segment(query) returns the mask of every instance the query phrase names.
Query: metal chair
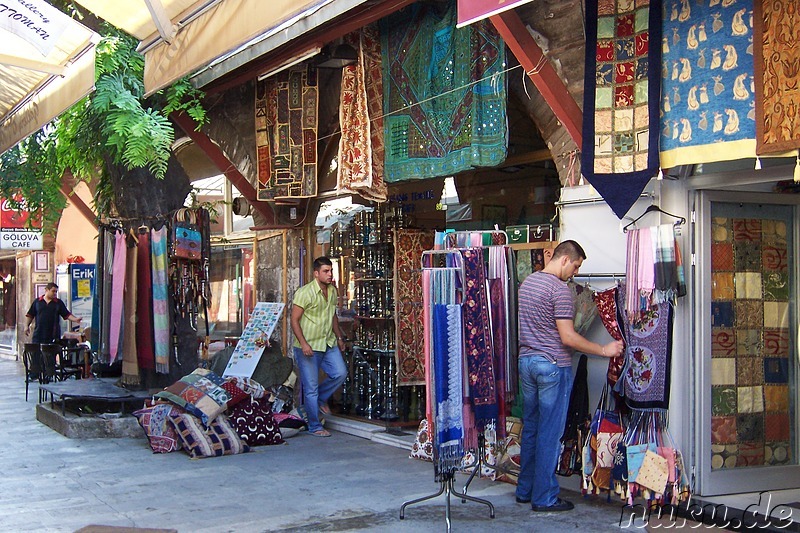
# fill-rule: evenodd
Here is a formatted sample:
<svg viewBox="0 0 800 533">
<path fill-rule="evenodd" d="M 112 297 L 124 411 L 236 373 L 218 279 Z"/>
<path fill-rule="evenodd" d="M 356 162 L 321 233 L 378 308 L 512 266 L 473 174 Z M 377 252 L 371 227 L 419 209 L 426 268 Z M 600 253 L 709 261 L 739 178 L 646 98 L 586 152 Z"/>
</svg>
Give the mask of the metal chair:
<svg viewBox="0 0 800 533">
<path fill-rule="evenodd" d="M 25 370 L 25 397 L 28 402 L 29 383 L 33 382 L 39 382 L 41 378 L 43 366 L 40 344 L 36 343 L 25 343 L 23 350 L 23 359 Z"/>
<path fill-rule="evenodd" d="M 58 369 L 58 359 L 61 354 L 62 346 L 55 344 L 41 344 L 41 350 L 42 370 L 40 380 L 40 385 L 60 381 Z M 42 390 L 40 386 L 39 402 L 46 398 L 47 392 Z"/>
</svg>

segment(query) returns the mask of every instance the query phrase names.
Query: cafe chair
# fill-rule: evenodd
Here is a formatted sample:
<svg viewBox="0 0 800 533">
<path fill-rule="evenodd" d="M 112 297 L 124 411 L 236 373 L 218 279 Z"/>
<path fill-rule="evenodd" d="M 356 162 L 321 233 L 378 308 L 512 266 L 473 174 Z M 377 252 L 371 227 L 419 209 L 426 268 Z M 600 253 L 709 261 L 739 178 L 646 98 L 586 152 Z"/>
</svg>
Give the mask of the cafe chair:
<svg viewBox="0 0 800 533">
<path fill-rule="evenodd" d="M 35 382 L 40 382 L 42 373 L 43 365 L 40 344 L 36 343 L 25 343 L 23 349 L 23 359 L 25 370 L 25 396 L 26 402 L 28 401 L 29 387 L 30 383 Z"/>
<path fill-rule="evenodd" d="M 40 385 L 60 381 L 58 369 L 58 359 L 61 353 L 61 346 L 56 344 L 41 344 L 41 350 L 42 370 L 39 381 Z M 46 398 L 47 392 L 42 390 L 40 386 L 39 402 Z"/>
</svg>

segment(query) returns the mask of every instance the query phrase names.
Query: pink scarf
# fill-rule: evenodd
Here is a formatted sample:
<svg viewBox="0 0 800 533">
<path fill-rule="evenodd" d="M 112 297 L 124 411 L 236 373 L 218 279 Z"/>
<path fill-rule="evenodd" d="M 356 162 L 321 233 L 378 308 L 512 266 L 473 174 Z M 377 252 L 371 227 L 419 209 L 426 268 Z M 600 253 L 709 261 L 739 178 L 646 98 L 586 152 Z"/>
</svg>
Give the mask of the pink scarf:
<svg viewBox="0 0 800 533">
<path fill-rule="evenodd" d="M 115 249 L 112 270 L 112 284 L 110 330 L 109 346 L 110 356 L 109 364 L 114 363 L 119 353 L 122 323 L 123 321 L 123 299 L 125 286 L 126 276 L 127 250 L 125 233 L 120 232 L 116 232 L 115 237 Z"/>
</svg>

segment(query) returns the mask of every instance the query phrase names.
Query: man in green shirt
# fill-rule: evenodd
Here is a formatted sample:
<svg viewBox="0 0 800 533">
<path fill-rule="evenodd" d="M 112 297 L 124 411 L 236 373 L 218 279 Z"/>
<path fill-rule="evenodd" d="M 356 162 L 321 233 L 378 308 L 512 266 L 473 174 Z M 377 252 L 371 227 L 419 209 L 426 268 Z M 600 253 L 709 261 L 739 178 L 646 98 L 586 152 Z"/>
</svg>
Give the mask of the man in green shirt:
<svg viewBox="0 0 800 533">
<path fill-rule="evenodd" d="M 316 259 L 313 264 L 314 280 L 303 286 L 295 292 L 291 317 L 291 326 L 295 337 L 294 346 L 294 354 L 303 389 L 303 399 L 308 418 L 308 430 L 310 434 L 321 437 L 330 437 L 330 433 L 322 427 L 319 418 L 320 411 L 326 414 L 330 413 L 327 402 L 335 390 L 341 386 L 346 377 L 347 370 L 341 354 L 345 348 L 336 313 L 338 295 L 333 280 L 333 266 L 329 258 L 323 256 Z M 322 369 L 328 377 L 319 383 L 319 373 Z"/>
</svg>

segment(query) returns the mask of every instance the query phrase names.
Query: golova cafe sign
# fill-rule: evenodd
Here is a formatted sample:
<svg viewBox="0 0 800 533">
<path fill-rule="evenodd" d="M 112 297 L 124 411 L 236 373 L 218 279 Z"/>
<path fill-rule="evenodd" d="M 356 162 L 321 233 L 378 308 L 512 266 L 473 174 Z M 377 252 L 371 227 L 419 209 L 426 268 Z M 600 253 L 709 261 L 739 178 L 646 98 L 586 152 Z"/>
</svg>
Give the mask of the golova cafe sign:
<svg viewBox="0 0 800 533">
<path fill-rule="evenodd" d="M 7 250 L 43 250 L 43 242 L 41 226 L 41 220 L 37 217 L 32 218 L 31 213 L 25 204 L 18 198 L 18 209 L 14 208 L 8 199 L 0 199 L 0 249 Z"/>
</svg>

